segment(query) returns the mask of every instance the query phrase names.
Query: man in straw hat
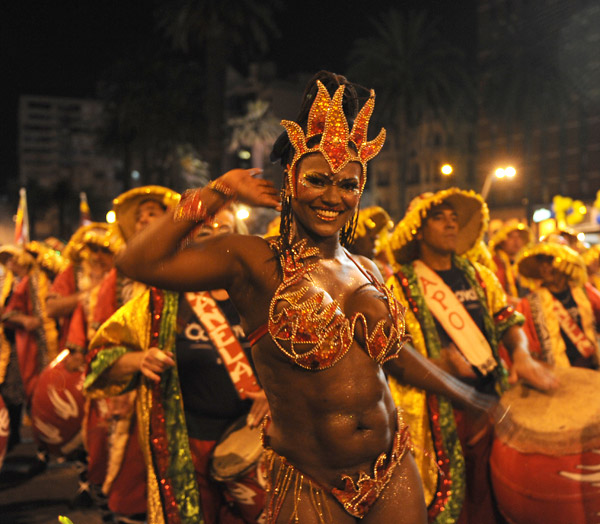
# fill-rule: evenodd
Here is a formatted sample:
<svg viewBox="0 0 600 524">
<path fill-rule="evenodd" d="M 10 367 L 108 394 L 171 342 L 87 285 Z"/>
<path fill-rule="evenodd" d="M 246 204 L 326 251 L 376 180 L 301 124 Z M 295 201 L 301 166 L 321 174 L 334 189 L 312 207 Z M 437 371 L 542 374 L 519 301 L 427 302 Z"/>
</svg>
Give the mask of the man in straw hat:
<svg viewBox="0 0 600 524">
<path fill-rule="evenodd" d="M 508 297 L 510 302 L 514 305 L 518 302 L 518 298 L 525 293 L 519 282 L 518 273 L 514 265 L 515 258 L 521 249 L 533 241 L 532 233 L 529 227 L 525 224 L 516 219 L 508 221 L 495 230 L 491 235 L 489 242 L 489 248 L 493 255 L 493 259 L 497 267 L 496 275 Z"/>
<path fill-rule="evenodd" d="M 142 230 L 155 219 L 163 215 L 167 209 L 171 209 L 178 203 L 180 195 L 176 192 L 165 187 L 153 185 L 134 188 L 125 192 L 113 200 L 113 210 L 115 214 L 115 225 L 121 239 L 125 244 L 137 233 Z M 116 268 L 112 268 L 106 275 L 101 284 L 98 302 L 93 315 L 94 319 L 93 329 L 96 329 L 120 307 L 146 289 L 145 285 L 135 282 L 118 272 Z"/>
<path fill-rule="evenodd" d="M 107 504 L 108 508 L 117 522 L 122 520 L 129 522 L 144 521 L 146 512 L 146 480 L 144 458 L 136 436 L 138 425 L 134 410 L 136 391 L 131 391 L 126 394 L 106 399 L 90 398 L 88 428 L 86 439 L 89 466 L 88 470 L 89 480 L 99 505 Z M 163 186 L 150 185 L 131 189 L 113 200 L 113 210 L 115 214 L 115 229 L 122 246 L 154 220 L 176 205 L 181 195 Z M 115 268 L 110 268 L 99 285 L 98 299 L 91 314 L 91 323 L 86 337 L 77 339 L 79 344 L 87 351 L 88 344 L 100 326 L 125 304 L 145 291 L 147 287 L 126 277 Z M 134 330 L 135 326 L 126 326 L 126 330 Z M 112 425 L 110 434 L 105 430 Z"/>
<path fill-rule="evenodd" d="M 508 376 L 498 357 L 498 344 L 502 340 L 514 359 L 513 378 L 522 377 L 543 390 L 554 387 L 557 380 L 529 355 L 526 338 L 519 326 L 523 320 L 506 301 L 506 297 L 497 279 L 488 269 L 461 256 L 474 246 L 482 237 L 488 218 L 487 206 L 477 193 L 451 188 L 435 193 L 425 193 L 413 200 L 406 215 L 397 225 L 390 239 L 389 249 L 395 261 L 395 275 L 387 284 L 393 286 L 397 299 L 407 307 L 406 320 L 407 330 L 416 349 L 461 381 L 475 387 L 478 391 L 494 394 L 508 388 Z M 429 506 L 429 517 L 431 522 L 493 523 L 499 519 L 493 500 L 488 474 L 488 461 L 491 444 L 491 432 L 474 434 L 474 426 L 463 411 L 455 410 L 444 396 L 428 394 L 403 386 L 391 377 L 390 383 L 397 402 L 402 404 L 416 443 L 415 452 L 422 476 Z M 431 464 L 434 458 L 440 467 Z"/>
<path fill-rule="evenodd" d="M 530 349 L 546 362 L 563 367 L 573 366 L 598 369 L 599 362 L 598 334 L 596 326 L 600 316 L 600 293 L 587 282 L 587 273 L 583 259 L 577 252 L 564 244 L 543 242 L 526 249 L 519 254 L 516 263 L 521 276 L 533 282 L 534 291 L 520 301 L 518 308 L 525 316 L 526 320 L 524 327 L 530 342 Z"/>
<path fill-rule="evenodd" d="M 144 413 L 137 423 L 139 439 L 146 454 L 148 500 L 160 502 L 148 505 L 148 521 L 178 522 L 168 499 L 157 495 L 161 485 L 172 485 L 171 496 L 179 501 L 183 496 L 186 501 L 185 522 L 227 523 L 256 522 L 264 507 L 264 489 L 241 473 L 232 492 L 223 482 L 217 482 L 210 472 L 210 460 L 218 441 L 229 427 L 244 417 L 248 426 L 254 429 L 255 441 L 251 437 L 244 445 L 247 451 L 260 450 L 258 427 L 267 410 L 266 398 L 255 377 L 250 345 L 240 324 L 239 316 L 225 291 L 174 293 L 153 287 L 131 300 L 103 324 L 90 344 L 90 365 L 84 386 L 86 393 L 94 398 L 126 394 L 132 389 L 136 391 L 137 413 Z M 221 209 L 210 224 L 203 225 L 190 249 L 200 248 L 205 238 L 230 233 L 244 233 L 244 223 L 235 219 L 234 205 Z M 175 454 L 171 459 L 177 465 L 168 471 L 160 464 L 161 446 Z M 164 353 L 152 344 L 173 335 Z M 152 440 L 152 435 L 162 434 L 160 445 Z M 164 426 L 156 417 L 165 410 Z M 184 404 L 173 402 L 173 398 L 181 398 Z"/>
<path fill-rule="evenodd" d="M 49 291 L 46 303 L 47 315 L 60 321 L 59 347 L 64 348 L 69 330 L 69 326 L 72 315 L 79 303 L 86 304 L 86 311 L 91 312 L 90 301 L 95 302 L 97 298 L 98 286 L 104 275 L 112 266 L 112 261 L 115 250 L 113 243 L 112 229 L 109 224 L 97 222 L 82 226 L 72 235 L 62 255 L 70 262 L 66 268 L 57 275 Z"/>
</svg>

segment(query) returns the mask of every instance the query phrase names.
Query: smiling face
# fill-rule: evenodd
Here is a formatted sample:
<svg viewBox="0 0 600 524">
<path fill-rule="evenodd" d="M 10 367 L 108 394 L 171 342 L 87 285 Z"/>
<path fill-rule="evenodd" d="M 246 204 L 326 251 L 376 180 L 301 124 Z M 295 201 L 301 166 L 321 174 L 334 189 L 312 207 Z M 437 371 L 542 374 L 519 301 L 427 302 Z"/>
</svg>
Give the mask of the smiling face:
<svg viewBox="0 0 600 524">
<path fill-rule="evenodd" d="M 360 199 L 360 179 L 362 172 L 361 164 L 354 162 L 350 162 L 337 173 L 333 173 L 330 166 L 321 153 L 314 153 L 306 156 L 299 162 L 297 167 L 296 198 L 292 198 L 292 207 L 297 223 L 309 233 L 323 238 L 337 235 L 346 222 L 352 217 Z"/>
<path fill-rule="evenodd" d="M 457 246 L 459 226 L 457 213 L 450 204 L 444 202 L 431 208 L 423 224 L 416 237 L 419 241 L 420 248 L 422 252 L 425 250 L 432 253 L 445 256 L 455 253 Z"/>
</svg>

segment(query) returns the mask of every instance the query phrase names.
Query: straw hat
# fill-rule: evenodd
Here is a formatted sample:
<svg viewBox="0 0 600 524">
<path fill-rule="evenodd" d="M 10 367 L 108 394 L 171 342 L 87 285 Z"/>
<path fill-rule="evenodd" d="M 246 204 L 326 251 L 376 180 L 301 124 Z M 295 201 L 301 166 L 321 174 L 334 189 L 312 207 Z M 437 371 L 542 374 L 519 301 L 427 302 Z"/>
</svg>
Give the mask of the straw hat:
<svg viewBox="0 0 600 524">
<path fill-rule="evenodd" d="M 566 245 L 550 242 L 543 242 L 527 247 L 520 251 L 515 260 L 519 273 L 524 277 L 531 280 L 541 280 L 540 267 L 540 257 L 548 257 L 552 259 L 552 266 L 568 276 L 569 280 L 578 285 L 583 285 L 587 280 L 587 272 L 586 267 L 582 258 L 576 251 Z"/>
<path fill-rule="evenodd" d="M 16 245 L 11 244 L 7 244 L 0 247 L 0 264 L 5 265 L 10 258 L 14 257 L 16 263 L 22 266 L 30 266 L 34 264 L 34 259 L 23 247 Z"/>
<path fill-rule="evenodd" d="M 134 188 L 120 195 L 113 200 L 113 208 L 116 218 L 116 223 L 125 242 L 134 235 L 137 218 L 136 215 L 139 205 L 146 200 L 153 200 L 167 208 L 172 208 L 176 206 L 180 199 L 180 194 L 163 186 L 152 185 Z"/>
<path fill-rule="evenodd" d="M 495 273 L 498 269 L 489 248 L 484 241 L 478 241 L 472 248 L 467 251 L 464 255 L 467 259 L 473 262 L 476 262 L 486 267 Z"/>
<path fill-rule="evenodd" d="M 83 248 L 88 244 L 93 244 L 103 246 L 106 241 L 115 239 L 114 230 L 109 223 L 93 222 L 92 223 L 79 227 L 71 237 L 64 250 L 63 255 L 66 259 L 72 262 L 78 262 L 81 258 L 80 254 Z"/>
<path fill-rule="evenodd" d="M 57 274 L 67 268 L 68 260 L 62 256 L 59 251 L 48 245 L 45 242 L 33 241 L 26 244 L 26 250 L 35 257 L 36 262 L 42 267 L 55 274 Z"/>
<path fill-rule="evenodd" d="M 490 251 L 494 251 L 502 242 L 508 238 L 509 234 L 514 231 L 518 231 L 525 246 L 533 241 L 533 235 L 531 230 L 527 224 L 523 223 L 516 219 L 510 219 L 494 231 L 491 232 L 489 243 L 488 243 Z"/>
<path fill-rule="evenodd" d="M 372 232 L 376 234 L 387 228 L 388 229 L 394 226 L 388 213 L 382 207 L 376 206 L 372 206 L 360 210 L 357 223 L 355 235 L 358 237 L 367 235 L 367 232 Z"/>
<path fill-rule="evenodd" d="M 581 255 L 586 266 L 590 266 L 593 263 L 600 260 L 600 245 L 593 245 L 585 249 Z"/>
<path fill-rule="evenodd" d="M 480 195 L 471 190 L 467 191 L 455 187 L 433 193 L 429 192 L 421 194 L 412 200 L 405 216 L 397 225 L 392 234 L 387 248 L 396 263 L 403 264 L 418 258 L 418 242 L 416 237 L 424 219 L 432 207 L 445 202 L 451 205 L 458 217 L 459 228 L 456 253 L 460 255 L 465 253 L 481 240 L 488 224 L 489 214 L 487 205 Z"/>
</svg>

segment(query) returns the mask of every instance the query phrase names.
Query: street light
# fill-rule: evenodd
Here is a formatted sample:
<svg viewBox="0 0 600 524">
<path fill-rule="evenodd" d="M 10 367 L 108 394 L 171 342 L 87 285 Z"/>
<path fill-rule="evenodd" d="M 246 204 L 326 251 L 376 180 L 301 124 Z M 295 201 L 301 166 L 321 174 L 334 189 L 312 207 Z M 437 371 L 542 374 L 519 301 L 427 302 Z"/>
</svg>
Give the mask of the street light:
<svg viewBox="0 0 600 524">
<path fill-rule="evenodd" d="M 441 173 L 445 176 L 450 176 L 453 172 L 453 167 L 449 164 L 443 164 L 440 169 Z"/>
<path fill-rule="evenodd" d="M 508 166 L 503 168 L 501 167 L 498 168 L 493 172 L 490 171 L 486 177 L 481 191 L 481 195 L 484 200 L 486 200 L 489 193 L 494 176 L 499 179 L 507 178 L 512 179 L 516 174 L 516 170 L 513 166 Z"/>
</svg>

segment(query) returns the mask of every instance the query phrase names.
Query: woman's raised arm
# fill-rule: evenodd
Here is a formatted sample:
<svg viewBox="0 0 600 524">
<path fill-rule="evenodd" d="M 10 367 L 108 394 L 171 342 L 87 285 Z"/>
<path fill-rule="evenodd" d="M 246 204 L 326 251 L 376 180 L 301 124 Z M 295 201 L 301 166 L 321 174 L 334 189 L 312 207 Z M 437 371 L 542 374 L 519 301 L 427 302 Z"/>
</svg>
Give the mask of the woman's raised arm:
<svg viewBox="0 0 600 524">
<path fill-rule="evenodd" d="M 262 171 L 255 169 L 245 170 L 237 169 L 225 173 L 212 185 L 195 191 L 180 203 L 180 208 L 174 212 L 169 212 L 156 220 L 128 242 L 126 249 L 117 256 L 116 265 L 126 275 L 136 280 L 159 287 L 178 291 L 211 289 L 219 287 L 226 288 L 237 278 L 242 278 L 240 259 L 244 252 L 238 235 L 207 239 L 199 249 L 180 249 L 181 242 L 194 227 L 211 217 L 228 203 L 232 194 L 238 201 L 252 206 L 279 207 L 279 199 L 273 183 L 254 177 Z"/>
</svg>

